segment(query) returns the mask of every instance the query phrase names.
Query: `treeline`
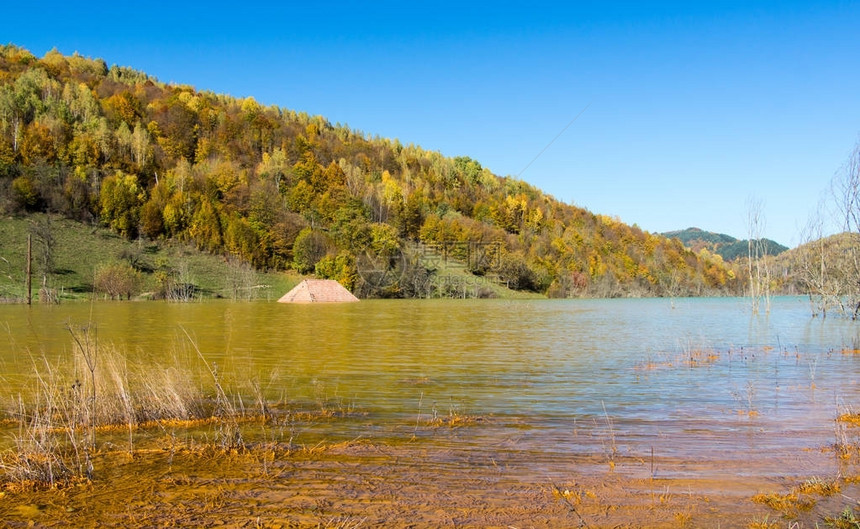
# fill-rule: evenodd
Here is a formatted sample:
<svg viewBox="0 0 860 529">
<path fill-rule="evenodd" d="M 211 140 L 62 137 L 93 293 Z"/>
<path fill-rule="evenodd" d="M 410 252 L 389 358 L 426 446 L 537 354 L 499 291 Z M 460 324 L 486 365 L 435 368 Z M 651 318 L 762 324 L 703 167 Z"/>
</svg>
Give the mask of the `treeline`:
<svg viewBox="0 0 860 529">
<path fill-rule="evenodd" d="M 175 238 L 192 242 L 202 250 L 238 257 L 260 268 L 287 269 L 334 278 L 366 295 L 410 295 L 396 283 L 377 293 L 359 275 L 360 256 L 370 254 L 391 259 L 408 244 L 499 243 L 500 259 L 474 266 L 473 273 L 493 276 L 513 288 L 547 293 L 554 296 L 699 295 L 733 290 L 735 278 L 717 255 L 689 251 L 677 242 L 558 201 L 520 180 L 497 176 L 468 157 L 449 158 L 399 141 L 374 137 L 314 116 L 183 86 L 165 84 L 141 72 L 76 55 L 65 56 L 53 50 L 40 59 L 19 46 L 0 46 L 0 210 L 10 213 L 46 211 L 93 223 L 103 223 L 128 238 Z"/>
</svg>

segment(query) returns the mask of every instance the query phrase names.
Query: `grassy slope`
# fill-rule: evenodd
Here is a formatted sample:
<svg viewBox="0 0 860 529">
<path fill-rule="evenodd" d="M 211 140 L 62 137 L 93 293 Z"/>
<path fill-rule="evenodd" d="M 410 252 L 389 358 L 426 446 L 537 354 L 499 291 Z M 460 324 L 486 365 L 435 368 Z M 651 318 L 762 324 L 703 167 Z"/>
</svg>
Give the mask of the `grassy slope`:
<svg viewBox="0 0 860 529">
<path fill-rule="evenodd" d="M 128 241 L 108 230 L 57 217 L 51 217 L 50 224 L 55 240 L 55 272 L 49 279 L 49 286 L 59 290 L 62 299 L 85 298 L 91 292 L 94 273 L 99 266 L 121 259 L 122 254 L 139 255 L 140 267 L 152 271 L 160 264 L 165 264 L 170 268 L 187 270 L 187 276 L 205 296 L 230 296 L 227 279 L 232 267 L 223 257 L 202 253 L 187 245 L 171 241 Z M 46 222 L 47 216 L 42 214 L 23 217 L 0 217 L 0 298 L 23 298 L 25 294 L 25 270 L 27 235 L 33 224 Z M 256 272 L 253 283 L 256 298 L 277 299 L 301 280 L 300 276 L 288 273 L 264 273 Z M 36 299 L 41 280 L 38 244 L 34 240 L 33 291 Z M 142 292 L 150 292 L 156 290 L 157 282 L 153 273 L 144 272 Z"/>
<path fill-rule="evenodd" d="M 224 257 L 198 251 L 192 246 L 174 241 L 127 241 L 109 230 L 58 217 L 50 217 L 50 225 L 55 241 L 54 273 L 49 278 L 49 286 L 58 290 L 63 300 L 84 299 L 90 295 L 95 271 L 104 264 L 121 260 L 123 255 L 137 255 L 140 268 L 144 269 L 141 292 L 154 292 L 158 285 L 153 271 L 162 264 L 173 270 L 187 270 L 186 276 L 204 297 L 231 297 L 228 276 L 236 270 Z M 43 213 L 20 217 L 0 217 L 0 299 L 21 299 L 26 296 L 25 281 L 25 270 L 27 235 L 34 225 L 47 223 L 49 217 Z M 303 277 L 291 272 L 254 273 L 254 298 L 276 300 L 300 281 Z M 521 298 L 544 297 L 538 294 L 524 293 L 493 284 L 488 287 L 496 298 Z M 38 263 L 40 250 L 34 237 L 33 250 L 33 294 L 36 301 L 41 283 L 41 268 Z M 467 271 L 451 267 L 440 272 L 467 282 L 475 279 Z"/>
<path fill-rule="evenodd" d="M 546 299 L 545 295 L 533 292 L 513 290 L 498 282 L 474 275 L 468 271 L 463 263 L 451 258 L 445 260 L 441 254 L 427 249 L 410 248 L 411 250 L 421 256 L 420 260 L 422 265 L 435 271 L 437 281 L 441 283 L 448 282 L 465 287 L 468 296 L 475 296 L 476 289 L 490 294 L 490 297 L 509 299 Z"/>
</svg>

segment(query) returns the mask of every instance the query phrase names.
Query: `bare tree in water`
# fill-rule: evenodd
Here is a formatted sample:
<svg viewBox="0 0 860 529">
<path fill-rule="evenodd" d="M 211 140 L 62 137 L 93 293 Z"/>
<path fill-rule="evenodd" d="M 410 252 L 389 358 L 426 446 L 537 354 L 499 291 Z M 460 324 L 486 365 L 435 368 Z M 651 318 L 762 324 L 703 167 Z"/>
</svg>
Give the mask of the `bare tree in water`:
<svg viewBox="0 0 860 529">
<path fill-rule="evenodd" d="M 860 142 L 852 150 L 845 165 L 837 172 L 832 181 L 829 200 L 823 201 L 813 213 L 806 227 L 802 233 L 798 267 L 798 278 L 809 296 L 813 316 L 825 316 L 830 312 L 839 312 L 856 320 L 860 311 Z M 830 219 L 835 221 L 839 235 L 826 236 Z"/>
<path fill-rule="evenodd" d="M 770 310 L 770 272 L 767 260 L 768 253 L 767 242 L 763 235 L 765 228 L 765 220 L 763 214 L 763 204 L 761 200 L 756 198 L 750 198 L 747 203 L 748 215 L 748 258 L 749 292 L 753 313 L 757 313 L 763 308 L 767 314 Z"/>
<path fill-rule="evenodd" d="M 810 217 L 801 234 L 801 243 L 802 251 L 799 252 L 798 277 L 800 283 L 806 291 L 809 297 L 812 315 L 825 317 L 831 308 L 836 308 L 840 307 L 841 282 L 837 280 L 831 269 L 833 263 L 831 257 L 832 251 L 832 241 L 828 241 L 825 237 L 825 211 L 826 205 L 822 202 Z"/>
<path fill-rule="evenodd" d="M 842 269 L 838 271 L 844 283 L 844 306 L 847 311 L 855 320 L 860 312 L 860 249 L 857 236 L 860 232 L 860 142 L 853 149 L 846 163 L 834 179 L 832 188 L 839 220 L 846 235 L 846 243 L 839 253 L 838 266 Z"/>
</svg>

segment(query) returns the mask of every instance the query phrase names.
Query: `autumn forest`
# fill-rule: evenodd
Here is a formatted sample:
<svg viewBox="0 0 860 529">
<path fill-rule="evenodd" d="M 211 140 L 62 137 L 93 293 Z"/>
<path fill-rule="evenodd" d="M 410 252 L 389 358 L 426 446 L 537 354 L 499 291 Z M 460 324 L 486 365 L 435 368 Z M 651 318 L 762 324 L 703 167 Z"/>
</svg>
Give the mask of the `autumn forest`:
<svg viewBox="0 0 860 529">
<path fill-rule="evenodd" d="M 491 278 L 513 289 L 556 296 L 665 296 L 719 294 L 741 291 L 743 287 L 720 257 L 705 250 L 693 253 L 679 242 L 561 202 L 517 178 L 497 176 L 471 157 L 449 157 L 392 139 L 381 138 L 307 114 L 263 104 L 251 97 L 237 98 L 162 82 L 140 71 L 77 55 L 65 56 L 53 50 L 40 58 L 15 45 L 0 46 L 0 212 L 14 216 L 45 212 L 93 225 L 104 225 L 127 239 L 184 241 L 207 253 L 237 258 L 261 270 L 290 270 L 335 279 L 366 297 L 415 297 L 423 295 L 415 278 L 432 276 L 434 269 L 424 261 L 416 261 L 391 284 L 371 285 L 360 271 L 362 258 L 368 255 L 389 263 L 412 247 L 450 248 L 454 258 L 465 245 L 493 245 L 496 259 L 468 262 L 470 273 Z"/>
</svg>

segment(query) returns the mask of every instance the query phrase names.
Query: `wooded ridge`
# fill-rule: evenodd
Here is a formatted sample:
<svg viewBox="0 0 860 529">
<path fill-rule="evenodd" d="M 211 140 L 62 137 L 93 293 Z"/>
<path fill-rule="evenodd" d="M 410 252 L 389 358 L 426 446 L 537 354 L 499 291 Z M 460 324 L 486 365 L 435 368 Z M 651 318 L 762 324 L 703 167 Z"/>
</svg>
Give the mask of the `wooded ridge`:
<svg viewBox="0 0 860 529">
<path fill-rule="evenodd" d="M 7 215 L 48 212 L 90 223 L 101 223 L 127 238 L 174 239 L 190 242 L 203 251 L 239 258 L 260 269 L 290 269 L 334 279 L 363 296 L 409 297 L 426 295 L 421 286 L 437 271 L 427 260 L 410 260 L 391 281 L 379 285 L 362 273 L 363 262 L 386 265 L 402 261 L 407 249 L 421 245 L 440 248 L 465 264 L 473 275 L 489 277 L 514 289 L 544 293 L 552 296 L 701 295 L 734 292 L 741 287 L 721 258 L 707 250 L 692 252 L 680 242 L 559 201 L 517 178 L 496 176 L 471 157 L 450 157 L 393 139 L 379 138 L 314 116 L 260 103 L 253 98 L 236 98 L 160 81 L 145 73 L 77 55 L 65 56 L 53 50 L 40 58 L 15 45 L 0 46 L 0 211 Z M 493 259 L 469 259 L 474 246 L 494 248 Z"/>
<path fill-rule="evenodd" d="M 729 235 L 707 231 L 692 227 L 682 230 L 661 233 L 666 237 L 677 238 L 687 247 L 697 252 L 703 249 L 719 255 L 726 261 L 731 261 L 749 256 L 749 240 L 739 240 Z M 774 256 L 786 252 L 789 248 L 770 239 L 762 239 L 768 255 Z"/>
</svg>

